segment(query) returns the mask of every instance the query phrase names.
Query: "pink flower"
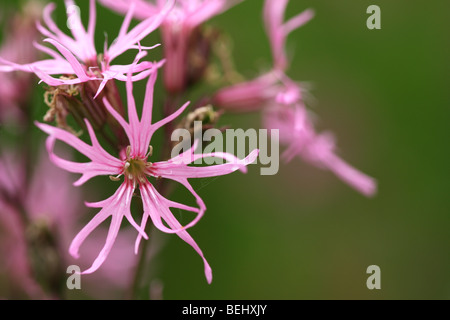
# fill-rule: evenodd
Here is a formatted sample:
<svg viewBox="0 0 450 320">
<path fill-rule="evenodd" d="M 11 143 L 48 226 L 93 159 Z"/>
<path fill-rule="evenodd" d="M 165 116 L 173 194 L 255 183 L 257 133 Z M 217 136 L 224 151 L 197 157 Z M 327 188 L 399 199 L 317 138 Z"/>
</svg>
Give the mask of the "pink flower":
<svg viewBox="0 0 450 320">
<path fill-rule="evenodd" d="M 27 244 L 25 240 L 23 224 L 19 218 L 20 214 L 17 209 L 0 201 L 0 252 L 2 259 L 0 263 L 0 271 L 8 275 L 7 282 L 13 286 L 16 294 L 23 293 L 29 296 L 43 298 L 45 294 L 33 277 L 32 268 L 27 257 L 28 257 Z"/>
<path fill-rule="evenodd" d="M 218 91 L 213 98 L 213 103 L 222 108 L 234 112 L 249 112 L 263 109 L 275 101 L 281 98 L 287 98 L 291 101 L 297 99 L 301 99 L 301 88 L 284 74 L 288 65 L 285 50 L 286 40 L 289 33 L 305 24 L 313 18 L 314 12 L 310 9 L 303 12 L 284 23 L 284 15 L 288 0 L 266 0 L 264 7 L 264 20 L 271 47 L 273 58 L 273 66 L 271 70 L 256 79 L 226 87 Z"/>
<path fill-rule="evenodd" d="M 37 158 L 36 164 L 29 179 L 25 179 L 26 165 L 22 154 L 2 150 L 0 161 L 0 229 L 4 228 L 0 249 L 11 281 L 18 291 L 23 290 L 30 298 L 42 298 L 47 297 L 36 281 L 33 266 L 36 266 L 35 255 L 37 249 L 40 256 L 52 254 L 45 271 L 54 276 L 54 272 L 61 272 L 65 273 L 65 269 L 56 270 L 56 264 L 64 268 L 64 263 L 66 256 L 63 251 L 58 251 L 67 245 L 72 230 L 75 216 L 79 213 L 77 203 L 80 199 L 80 195 L 68 184 L 69 175 L 54 166 L 42 152 Z M 53 247 L 44 247 L 48 245 L 43 238 L 48 239 L 48 232 L 58 241 L 52 242 Z"/>
<path fill-rule="evenodd" d="M 317 133 L 304 105 L 300 102 L 292 106 L 280 105 L 275 106 L 271 109 L 267 109 L 265 113 L 265 126 L 269 129 L 278 129 L 281 143 L 288 145 L 282 156 L 287 161 L 292 160 L 295 156 L 299 156 L 304 160 L 318 167 L 330 170 L 341 179 L 348 184 L 361 193 L 367 196 L 372 196 L 376 193 L 377 187 L 375 179 L 366 175 L 352 167 L 336 155 L 334 136 L 328 132 L 320 134 Z"/>
<path fill-rule="evenodd" d="M 178 92 L 184 90 L 189 79 L 188 72 L 188 54 L 192 42 L 193 31 L 202 24 L 213 17 L 222 13 L 240 0 L 178 0 L 174 7 L 165 18 L 161 27 L 164 55 L 166 60 L 166 64 L 164 68 L 164 82 L 167 89 L 172 92 Z M 137 9 L 134 14 L 137 19 L 145 19 L 159 11 L 164 2 L 160 0 L 151 1 L 139 0 L 127 1 L 129 0 L 100 0 L 101 3 L 110 8 L 121 13 L 126 13 L 131 5 L 135 5 Z"/>
<path fill-rule="evenodd" d="M 24 225 L 20 218 L 20 212 L 13 204 L 23 201 L 23 186 L 25 182 L 25 177 L 24 170 L 15 170 L 23 163 L 17 160 L 16 154 L 8 153 L 2 153 L 0 156 L 0 253 L 2 257 L 0 265 L 0 269 L 8 273 L 8 281 L 21 288 L 26 294 L 34 296 L 43 296 L 44 294 L 35 280 L 33 279 L 31 266 L 27 258 L 27 246 L 24 234 Z"/>
<path fill-rule="evenodd" d="M 376 183 L 374 179 L 354 169 L 338 157 L 335 152 L 335 144 L 331 134 L 317 134 L 304 106 L 301 86 L 288 77 L 285 73 L 288 63 L 285 51 L 286 38 L 290 32 L 308 22 L 314 15 L 313 10 L 307 10 L 284 23 L 284 13 L 289 0 L 266 0 L 264 8 L 264 19 L 271 46 L 274 64 L 273 69 L 269 72 L 251 81 L 236 84 L 225 88 L 218 91 L 213 98 L 213 103 L 226 110 L 234 112 L 245 112 L 263 110 L 265 114 L 265 126 L 270 129 L 280 129 L 280 141 L 288 147 L 283 156 L 288 161 L 298 155 L 307 161 L 317 166 L 329 169 L 347 183 L 360 192 L 367 196 L 373 196 L 376 191 Z"/>
<path fill-rule="evenodd" d="M 151 49 L 155 47 L 141 47 L 136 45 L 146 36 L 158 28 L 173 5 L 174 0 L 168 0 L 166 5 L 130 30 L 128 30 L 135 9 L 134 5 L 130 5 L 129 9 L 122 25 L 118 36 L 109 47 L 105 44 L 103 54 L 98 55 L 94 43 L 94 37 L 96 22 L 96 11 L 95 0 L 90 0 L 90 12 L 88 28 L 84 28 L 76 6 L 73 0 L 65 0 L 72 37 L 68 36 L 60 30 L 52 19 L 51 14 L 55 8 L 54 3 L 48 4 L 44 11 L 43 18 L 46 24 L 47 28 L 38 23 L 37 27 L 42 34 L 47 37 L 44 41 L 54 46 L 58 52 L 50 48 L 35 43 L 37 48 L 53 58 L 26 64 L 19 64 L 0 58 L 0 71 L 7 72 L 18 70 L 28 72 L 33 72 L 43 81 L 51 86 L 57 86 L 65 84 L 76 84 L 94 80 L 102 80 L 97 96 L 109 80 L 114 79 L 126 82 L 130 65 L 113 65 L 112 61 L 123 53 L 131 49 L 140 49 L 135 59 L 139 60 L 146 55 L 146 51 L 141 51 L 141 49 Z M 161 63 L 141 62 L 133 69 L 137 74 L 132 77 L 133 81 L 144 79 L 157 68 L 161 66 Z M 51 75 L 70 75 L 69 79 L 65 77 L 55 78 Z"/>
<path fill-rule="evenodd" d="M 3 42 L 0 48 L 0 56 L 6 59 L 23 63 L 27 63 L 37 59 L 38 51 L 33 47 L 32 43 L 37 39 L 38 31 L 33 23 L 40 15 L 41 6 L 33 1 L 29 1 L 23 9 L 23 13 L 14 15 L 11 19 L 7 21 L 7 27 L 4 34 Z M 24 106 L 29 96 L 31 89 L 32 80 L 31 75 L 20 73 L 0 73 L 0 122 L 23 120 L 24 116 Z"/>
<path fill-rule="evenodd" d="M 213 104 L 228 111 L 235 112 L 249 112 L 258 111 L 270 106 L 275 102 L 284 100 L 286 102 L 293 102 L 302 98 L 302 91 L 299 85 L 289 78 L 281 71 L 275 69 L 252 80 L 232 85 L 219 90 L 213 97 Z"/>
<path fill-rule="evenodd" d="M 130 145 L 121 154 L 120 158 L 112 156 L 101 147 L 89 122 L 86 122 L 92 145 L 87 144 L 75 136 L 61 129 L 44 124 L 37 123 L 38 127 L 49 134 L 47 145 L 51 160 L 60 167 L 68 171 L 82 174 L 81 178 L 73 184 L 78 186 L 96 176 L 102 175 L 117 176 L 114 181 L 123 176 L 124 180 L 114 195 L 104 201 L 86 204 L 91 207 L 101 208 L 97 215 L 83 228 L 73 241 L 70 248 L 71 255 L 77 257 L 80 246 L 93 230 L 109 217 L 112 218 L 109 231 L 105 245 L 91 267 L 83 273 L 92 273 L 100 267 L 110 252 L 119 231 L 122 221 L 125 217 L 139 233 L 135 247 L 136 253 L 142 237 L 147 238 L 144 229 L 149 217 L 155 226 L 163 232 L 175 233 L 194 248 L 204 261 L 205 276 L 210 283 L 212 279 L 212 271 L 201 250 L 186 230 L 198 222 L 206 208 L 205 204 L 189 183 L 188 178 L 196 178 L 218 176 L 228 174 L 237 170 L 246 171 L 246 166 L 256 159 L 259 150 L 254 151 L 246 158 L 241 160 L 230 154 L 223 153 L 211 154 L 194 154 L 194 147 L 178 156 L 167 161 L 153 163 L 149 161 L 150 154 L 149 149 L 151 137 L 155 131 L 180 115 L 189 103 L 184 105 L 172 115 L 153 124 L 152 119 L 153 89 L 156 79 L 156 73 L 152 73 L 148 82 L 141 119 L 138 116 L 132 91 L 131 73 L 127 82 L 128 110 L 128 122 L 114 110 L 107 100 L 103 101 L 108 110 L 123 128 L 129 140 Z M 195 197 L 198 207 L 192 207 L 171 201 L 162 196 L 148 179 L 149 177 L 166 178 L 179 182 Z M 89 162 L 79 163 L 68 161 L 56 155 L 53 150 L 56 139 L 62 141 L 74 148 L 91 160 Z M 139 227 L 131 215 L 130 206 L 133 193 L 139 187 L 144 209 L 143 219 Z M 226 159 L 227 163 L 219 165 L 204 167 L 192 167 L 187 165 L 198 159 L 206 157 L 216 157 Z M 175 208 L 196 213 L 197 217 L 183 227 L 173 215 L 170 208 Z M 164 225 L 163 220 L 168 226 Z"/>
</svg>

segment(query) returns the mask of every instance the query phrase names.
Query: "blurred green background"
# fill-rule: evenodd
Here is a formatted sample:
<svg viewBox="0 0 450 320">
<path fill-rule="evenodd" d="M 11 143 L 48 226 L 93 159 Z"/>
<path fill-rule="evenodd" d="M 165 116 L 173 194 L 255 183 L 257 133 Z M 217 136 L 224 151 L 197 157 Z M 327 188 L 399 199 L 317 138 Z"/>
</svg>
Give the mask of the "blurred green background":
<svg viewBox="0 0 450 320">
<path fill-rule="evenodd" d="M 192 248 L 174 235 L 157 235 L 164 238 L 165 244 L 153 265 L 152 276 L 164 282 L 164 299 L 450 299 L 450 203 L 448 193 L 450 185 L 449 163 L 449 58 L 450 2 L 440 1 L 292 0 L 289 5 L 287 15 L 291 16 L 307 8 L 313 8 L 317 15 L 310 23 L 292 33 L 288 40 L 288 47 L 292 60 L 288 74 L 294 79 L 309 83 L 314 100 L 310 107 L 319 117 L 318 130 L 333 130 L 338 140 L 339 154 L 352 165 L 379 180 L 379 193 L 372 199 L 365 198 L 336 178 L 333 174 L 308 165 L 297 159 L 286 165 L 282 165 L 276 176 L 260 176 L 258 166 L 251 166 L 247 175 L 237 173 L 215 179 L 203 179 L 193 182 L 208 208 L 204 218 L 189 231 L 203 251 L 213 270 L 214 279 L 210 286 L 205 281 L 202 262 Z M 228 33 L 233 40 L 233 53 L 237 69 L 249 79 L 271 66 L 271 55 L 262 20 L 263 0 L 246 0 L 208 23 Z M 122 20 L 118 15 L 98 5 L 97 35 L 107 31 L 111 38 L 116 35 Z M 260 115 L 225 115 L 220 122 L 238 128 L 260 128 Z M 381 30 L 368 30 L 366 26 L 367 8 L 371 3 L 381 7 Z M 381 290 L 368 290 L 366 268 L 374 264 L 381 267 Z M 58 1 L 58 22 L 64 23 L 63 1 Z M 136 85 L 135 97 L 143 96 L 145 81 Z M 88 1 L 78 1 L 83 13 Z M 104 39 L 97 39 L 100 49 Z"/>
</svg>

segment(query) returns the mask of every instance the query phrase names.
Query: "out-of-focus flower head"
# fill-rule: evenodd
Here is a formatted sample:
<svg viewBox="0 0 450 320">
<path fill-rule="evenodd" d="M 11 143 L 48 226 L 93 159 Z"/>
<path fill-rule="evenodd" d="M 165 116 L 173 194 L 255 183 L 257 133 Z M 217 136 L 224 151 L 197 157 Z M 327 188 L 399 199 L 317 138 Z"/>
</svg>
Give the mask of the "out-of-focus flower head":
<svg viewBox="0 0 450 320">
<path fill-rule="evenodd" d="M 286 162 L 297 156 L 319 167 L 328 169 L 335 173 L 341 179 L 366 196 L 372 196 L 376 193 L 377 185 L 374 179 L 353 168 L 336 155 L 333 135 L 329 133 L 317 134 L 303 101 L 302 86 L 288 77 L 285 72 L 288 66 L 288 59 L 286 53 L 286 39 L 290 32 L 303 25 L 313 18 L 314 14 L 312 10 L 307 10 L 284 22 L 284 15 L 289 0 L 266 0 L 264 7 L 264 20 L 271 47 L 273 59 L 273 68 L 267 73 L 253 80 L 236 84 L 219 90 L 214 96 L 213 103 L 228 111 L 237 112 L 245 112 L 263 110 L 264 114 L 264 123 L 266 128 L 279 130 L 280 141 L 288 147 L 283 156 Z"/>
<path fill-rule="evenodd" d="M 67 260 L 63 249 L 64 245 L 68 246 L 68 240 L 73 232 L 76 216 L 79 212 L 79 204 L 80 196 L 69 183 L 70 175 L 51 164 L 44 151 L 40 154 L 30 177 L 27 177 L 26 161 L 20 153 L 2 150 L 0 158 L 0 217 L 0 223 L 4 228 L 2 254 L 7 269 L 12 277 L 11 282 L 20 288 L 31 297 L 43 298 L 47 295 L 40 288 L 37 282 L 37 278 L 46 279 L 48 286 L 57 286 L 60 279 L 58 275 L 65 271 L 64 264 Z"/>
<path fill-rule="evenodd" d="M 200 25 L 215 16 L 220 14 L 241 0 L 177 0 L 175 5 L 165 19 L 165 23 L 170 24 L 172 28 L 181 30 L 183 28 L 188 28 L 192 29 Z M 165 4 L 165 0 L 119 0 L 115 1 L 109 0 L 98 0 L 103 4 L 111 9 L 123 14 L 127 13 L 131 5 L 135 5 L 136 9 L 134 12 L 134 17 L 141 20 L 146 19 L 158 13 Z"/>
<path fill-rule="evenodd" d="M 359 192 L 369 197 L 374 195 L 377 190 L 377 184 L 374 178 L 370 177 L 349 165 L 336 154 L 336 146 L 333 134 L 329 132 L 318 134 L 315 129 L 312 119 L 305 106 L 300 101 L 293 106 L 279 105 L 267 109 L 264 113 L 264 123 L 266 128 L 279 130 L 280 142 L 288 147 L 282 155 L 285 161 L 291 161 L 294 157 L 299 156 L 304 160 L 322 169 L 327 169 L 331 171 L 342 180 Z"/>
<path fill-rule="evenodd" d="M 203 48 L 209 46 L 207 37 L 200 32 L 196 32 L 201 25 L 213 17 L 222 13 L 241 0 L 178 0 L 173 8 L 165 18 L 161 28 L 164 54 L 166 61 L 164 69 L 164 82 L 167 89 L 171 92 L 179 92 L 185 89 L 191 77 L 198 77 L 204 71 L 205 63 L 208 59 L 208 49 Z M 149 1 L 143 0 L 100 0 L 101 3 L 115 11 L 125 14 L 133 4 L 136 8 L 134 16 L 138 19 L 145 19 L 161 10 L 164 1 L 160 0 Z M 189 59 L 190 52 L 195 52 L 197 51 L 201 52 L 200 56 L 196 55 L 196 59 Z"/>
<path fill-rule="evenodd" d="M 35 164 L 32 175 L 28 180 L 25 176 L 25 163 L 22 156 L 18 153 L 6 151 L 0 155 L 0 251 L 3 258 L 0 267 L 8 271 L 9 281 L 17 294 L 23 293 L 32 298 L 51 298 L 51 288 L 41 288 L 42 283 L 37 282 L 38 277 L 41 281 L 45 279 L 44 286 L 58 286 L 65 285 L 65 278 L 67 265 L 75 264 L 74 260 L 68 253 L 68 248 L 79 224 L 80 215 L 84 210 L 81 206 L 81 193 L 70 184 L 71 177 L 69 173 L 60 169 L 50 162 L 46 151 L 42 150 Z M 104 272 L 94 279 L 84 281 L 93 291 L 106 293 L 113 288 L 122 288 L 129 279 L 128 275 L 134 268 L 136 260 L 132 253 L 123 249 L 133 244 L 134 234 L 125 231 L 103 267 Z M 76 262 L 82 264 L 87 264 L 94 254 L 90 248 L 97 248 L 102 245 L 101 234 L 96 234 L 87 241 L 84 260 Z"/>
<path fill-rule="evenodd" d="M 304 25 L 312 19 L 314 15 L 314 10 L 308 9 L 284 23 L 284 14 L 289 0 L 266 0 L 264 7 L 264 19 L 266 31 L 269 39 L 273 58 L 273 64 L 272 69 L 255 79 L 239 83 L 221 89 L 213 96 L 213 104 L 231 112 L 250 112 L 264 109 L 275 101 L 282 99 L 297 100 L 302 98 L 302 90 L 300 86 L 284 74 L 288 66 L 288 61 L 286 53 L 286 40 L 290 32 Z"/>
<path fill-rule="evenodd" d="M 92 80 L 100 80 L 101 82 L 97 92 L 97 96 L 109 80 L 114 79 L 126 81 L 130 65 L 115 65 L 111 62 L 124 52 L 133 49 L 140 49 L 135 59 L 137 61 L 143 58 L 148 52 L 141 50 L 148 50 L 155 47 L 142 47 L 138 45 L 141 40 L 158 28 L 174 4 L 174 0 L 169 0 L 158 10 L 132 29 L 128 31 L 135 8 L 134 4 L 130 5 L 126 16 L 120 29 L 119 34 L 109 47 L 105 41 L 103 54 L 98 54 L 95 46 L 94 39 L 96 23 L 96 9 L 95 0 L 90 0 L 89 24 L 86 30 L 82 23 L 78 8 L 73 0 L 64 0 L 68 14 L 68 25 L 72 33 L 71 37 L 62 32 L 50 17 L 56 6 L 52 3 L 48 4 L 44 10 L 43 18 L 47 28 L 38 23 L 37 27 L 42 34 L 47 37 L 44 41 L 54 46 L 57 50 L 35 43 L 38 49 L 48 54 L 52 58 L 27 64 L 20 64 L 2 57 L 0 59 L 0 71 L 6 72 L 17 71 L 33 72 L 43 81 L 51 86 L 78 84 Z M 144 79 L 162 65 L 162 62 L 154 63 L 145 61 L 136 65 L 134 69 L 135 74 L 132 78 L 133 81 Z M 57 79 L 51 75 L 62 75 Z"/>
</svg>

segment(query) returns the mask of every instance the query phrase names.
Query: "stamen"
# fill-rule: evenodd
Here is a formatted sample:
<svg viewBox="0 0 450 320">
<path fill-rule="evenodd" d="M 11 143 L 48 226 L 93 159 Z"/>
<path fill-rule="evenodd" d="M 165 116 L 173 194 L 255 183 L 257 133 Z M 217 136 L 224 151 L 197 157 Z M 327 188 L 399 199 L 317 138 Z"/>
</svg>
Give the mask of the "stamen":
<svg viewBox="0 0 450 320">
<path fill-rule="evenodd" d="M 153 153 L 153 148 L 151 144 L 149 147 L 149 150 L 146 156 L 146 158 L 151 157 Z"/>
<path fill-rule="evenodd" d="M 131 157 L 131 148 L 129 145 L 126 149 L 127 158 L 123 166 L 123 174 L 130 180 L 132 180 L 134 184 L 142 183 L 146 183 L 146 170 L 150 165 L 146 160 L 139 157 L 135 158 Z M 150 148 L 150 152 L 152 151 Z"/>
<path fill-rule="evenodd" d="M 122 174 L 119 174 L 119 175 L 115 177 L 113 176 L 109 176 L 110 180 L 114 181 L 115 182 L 121 181 L 120 180 L 120 176 L 121 178 Z"/>
<path fill-rule="evenodd" d="M 104 55 L 105 54 L 102 53 L 98 54 L 97 59 L 98 64 L 101 65 L 104 61 Z"/>
</svg>

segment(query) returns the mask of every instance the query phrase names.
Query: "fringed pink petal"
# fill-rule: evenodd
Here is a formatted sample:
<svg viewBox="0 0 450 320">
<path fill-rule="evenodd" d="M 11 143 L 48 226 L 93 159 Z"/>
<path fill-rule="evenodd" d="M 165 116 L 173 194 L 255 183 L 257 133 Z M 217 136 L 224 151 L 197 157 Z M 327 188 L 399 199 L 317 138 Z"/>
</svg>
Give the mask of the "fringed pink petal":
<svg viewBox="0 0 450 320">
<path fill-rule="evenodd" d="M 35 69 L 39 69 L 42 73 L 51 74 L 72 74 L 74 73 L 73 69 L 69 63 L 65 60 L 57 59 L 48 59 L 35 62 L 27 64 L 19 64 L 12 62 L 0 57 L 0 63 L 5 64 L 2 66 L 0 66 L 0 71 L 4 72 L 21 71 L 30 73 L 35 71 Z"/>
<path fill-rule="evenodd" d="M 90 4 L 89 9 L 90 7 L 89 18 L 88 30 L 87 33 L 88 39 L 92 40 L 92 45 L 94 45 L 93 40 L 94 40 L 96 24 L 96 7 L 95 0 L 90 0 Z"/>
<path fill-rule="evenodd" d="M 45 36 L 52 39 L 57 40 L 65 46 L 70 49 L 74 49 L 75 45 L 75 41 L 60 30 L 54 21 L 51 16 L 56 7 L 55 3 L 49 3 L 44 9 L 43 15 L 43 19 L 45 23 L 51 32 L 46 29 L 38 22 L 37 25 L 38 30 Z"/>
<path fill-rule="evenodd" d="M 125 36 L 128 30 L 135 10 L 136 4 L 135 2 L 131 2 L 129 5 L 129 9 L 127 11 L 123 22 L 119 32 L 118 38 L 121 38 Z"/>
<path fill-rule="evenodd" d="M 198 3 L 195 8 L 192 12 L 186 12 L 187 17 L 185 23 L 192 28 L 194 28 L 229 9 L 232 6 L 242 1 L 243 0 L 211 0 L 207 1 L 197 2 Z"/>
<path fill-rule="evenodd" d="M 240 159 L 230 154 L 226 153 L 204 154 L 194 155 L 192 159 L 195 160 L 200 158 L 213 157 L 221 158 L 231 162 L 223 164 L 200 167 L 188 166 L 184 163 L 175 163 L 170 161 L 153 163 L 149 171 L 153 175 L 157 177 L 161 177 L 175 180 L 179 178 L 200 178 L 224 175 L 240 170 L 246 173 L 246 166 L 254 162 L 259 154 L 259 150 L 255 149 L 244 159 Z"/>
<path fill-rule="evenodd" d="M 130 125 L 131 136 L 129 136 L 130 142 L 132 148 L 132 152 L 140 152 L 139 144 L 140 140 L 141 124 L 138 117 L 135 100 L 133 94 L 133 85 L 131 79 L 131 73 L 128 74 L 128 79 L 126 83 L 127 101 L 128 117 L 129 127 Z M 150 123 L 145 125 L 150 127 Z M 139 154 L 134 154 L 131 156 L 139 155 Z"/>
<path fill-rule="evenodd" d="M 201 200 L 201 206 L 199 209 L 194 207 L 186 206 L 170 201 L 165 198 L 149 183 L 145 183 L 140 186 L 142 200 L 144 205 L 144 213 L 150 216 L 155 226 L 162 231 L 168 233 L 175 233 L 193 226 L 198 222 L 203 215 L 206 208 Z M 186 225 L 174 230 L 166 227 L 163 223 L 163 220 L 167 222 L 168 217 L 173 215 L 169 208 L 174 207 L 179 208 L 184 208 L 188 211 L 192 211 L 198 214 L 191 222 Z"/>
<path fill-rule="evenodd" d="M 42 71 L 38 68 L 33 66 L 32 68 L 32 72 L 34 72 L 41 80 L 42 81 L 51 86 L 69 85 L 74 84 L 78 84 L 82 82 L 84 82 L 78 78 L 72 79 L 61 79 L 52 77 L 48 74 Z"/>
<path fill-rule="evenodd" d="M 131 200 L 134 190 L 133 184 L 126 180 L 119 188 L 113 196 L 99 203 L 91 204 L 91 206 L 102 206 L 102 208 L 98 214 L 85 226 L 73 240 L 69 250 L 70 254 L 75 257 L 79 256 L 78 252 L 80 247 L 85 240 L 92 232 L 95 229 L 110 216 L 112 217 L 108 235 L 104 246 L 90 268 L 83 272 L 83 274 L 88 274 L 97 270 L 103 263 L 106 259 L 113 246 L 121 225 L 123 218 L 126 217 L 139 232 L 140 236 L 147 237 L 145 233 L 134 221 L 131 217 L 130 208 Z"/>
<path fill-rule="evenodd" d="M 212 282 L 212 272 L 211 268 L 204 255 L 202 251 L 194 240 L 189 234 L 187 231 L 184 230 L 177 233 L 178 236 L 187 243 L 194 248 L 195 251 L 199 254 L 202 259 L 204 263 L 204 271 L 206 279 L 209 284 Z M 180 229 L 181 225 L 176 218 L 172 216 L 168 216 L 166 221 L 169 226 L 173 229 Z"/>
<path fill-rule="evenodd" d="M 152 123 L 153 99 L 154 101 L 154 88 L 157 78 L 157 72 L 153 72 L 150 76 L 147 83 L 146 87 L 146 91 L 144 99 L 141 120 L 142 123 Z M 145 145 L 146 139 L 142 139 L 142 136 L 141 138 L 141 142 L 142 140 L 144 145 Z"/>
<path fill-rule="evenodd" d="M 36 42 L 33 43 L 34 47 L 43 52 L 51 56 L 52 57 L 56 60 L 62 60 L 63 58 L 61 55 L 54 50 L 48 47 L 42 45 Z"/>
<path fill-rule="evenodd" d="M 166 5 L 156 14 L 151 16 L 140 23 L 128 32 L 118 37 L 110 47 L 107 53 L 105 52 L 111 61 L 119 55 L 128 50 L 137 43 L 143 39 L 160 26 L 169 12 L 173 6 L 175 2 L 174 0 L 168 0 Z"/>
<path fill-rule="evenodd" d="M 357 191 L 366 196 L 371 197 L 375 195 L 377 191 L 377 183 L 375 179 L 365 174 L 351 166 L 340 158 L 334 154 L 330 154 L 324 161 L 325 166 L 330 170 L 338 177 L 349 185 Z"/>
<path fill-rule="evenodd" d="M 75 258 L 79 258 L 79 249 L 87 237 L 103 222 L 110 216 L 110 213 L 105 210 L 102 210 L 94 216 L 94 218 L 90 220 L 88 224 L 83 227 L 83 228 L 72 241 L 69 249 L 69 253 Z"/>
<path fill-rule="evenodd" d="M 197 223 L 203 214 L 205 207 L 199 209 L 172 202 L 161 196 L 152 185 L 148 183 L 140 186 L 141 194 L 144 206 L 144 215 L 141 228 L 144 228 L 148 218 L 148 215 L 152 220 L 153 224 L 162 231 L 168 233 L 176 233 L 179 237 L 192 246 L 203 259 L 205 267 L 205 273 L 208 283 L 211 283 L 212 279 L 212 271 L 201 250 L 189 234 L 184 230 Z M 198 213 L 197 217 L 192 222 L 185 226 L 182 226 L 174 216 L 170 210 L 170 207 L 173 207 Z M 141 235 L 138 235 L 135 246 L 136 253 L 141 239 Z M 164 225 L 163 220 L 166 222 L 169 228 Z"/>
<path fill-rule="evenodd" d="M 112 65 L 110 66 L 108 71 L 113 72 L 124 75 L 128 74 L 132 67 L 133 71 L 132 69 L 133 74 L 136 73 L 150 69 L 154 67 L 154 63 L 147 61 L 133 65 Z M 125 76 L 125 80 L 127 80 L 128 76 Z"/>
<path fill-rule="evenodd" d="M 101 158 L 104 158 L 101 160 L 105 160 L 109 162 L 117 164 L 121 162 L 116 158 L 114 157 L 104 150 L 100 144 L 95 134 L 95 132 L 92 126 L 89 121 L 85 118 L 85 122 L 91 142 L 92 146 L 96 153 L 100 154 Z"/>
<path fill-rule="evenodd" d="M 147 50 L 152 50 L 156 48 L 161 46 L 161 44 L 159 43 L 157 44 L 156 44 L 152 46 L 144 46 L 134 45 L 130 46 L 130 49 Z"/>
<path fill-rule="evenodd" d="M 102 100 L 106 108 L 111 115 L 117 120 L 124 130 L 127 136 L 130 137 L 131 137 L 132 133 L 131 135 L 130 127 L 129 125 L 121 115 L 113 108 L 105 96 Z"/>
<path fill-rule="evenodd" d="M 144 209 L 144 213 L 142 217 L 141 224 L 141 229 L 145 229 L 149 216 L 149 214 L 145 213 L 145 207 Z M 135 241 L 135 245 L 134 250 L 135 254 L 137 254 L 139 250 L 140 243 L 143 237 L 139 234 L 138 235 Z"/>
<path fill-rule="evenodd" d="M 111 222 L 106 241 L 104 246 L 90 268 L 82 272 L 82 274 L 90 274 L 94 272 L 99 269 L 108 256 L 113 246 L 118 234 L 122 221 L 122 217 L 116 214 L 117 215 L 112 215 L 112 219 Z"/>
<path fill-rule="evenodd" d="M 72 67 L 74 72 L 80 80 L 84 82 L 90 80 L 91 78 L 86 73 L 85 69 L 80 63 L 74 55 L 66 48 L 58 42 L 52 39 L 45 39 L 44 41 L 50 43 L 55 46 L 58 50 L 67 60 Z"/>
<path fill-rule="evenodd" d="M 83 175 L 73 184 L 79 186 L 95 176 L 104 175 L 116 175 L 122 172 L 122 162 L 109 154 L 100 146 L 94 134 L 92 127 L 88 123 L 88 130 L 91 136 L 93 145 L 91 146 L 85 143 L 67 131 L 44 124 L 36 123 L 38 127 L 49 135 L 46 144 L 50 159 L 54 163 L 58 166 L 70 172 L 79 173 Z M 54 153 L 54 146 L 57 139 L 69 145 L 90 159 L 92 162 L 78 163 L 66 160 L 61 158 Z"/>
<path fill-rule="evenodd" d="M 40 129 L 56 139 L 61 141 L 67 144 L 75 149 L 93 161 L 106 164 L 110 163 L 114 166 L 122 162 L 114 157 L 108 154 L 98 143 L 98 141 L 94 140 L 95 142 L 93 146 L 87 144 L 71 133 L 59 128 L 37 122 L 35 123 Z"/>
<path fill-rule="evenodd" d="M 152 64 L 146 62 L 142 63 L 147 66 L 149 67 L 141 72 L 139 72 L 131 77 L 131 81 L 134 82 L 142 80 L 146 78 L 151 74 L 155 72 L 164 65 L 165 61 L 166 60 L 162 60 L 156 63 L 150 63 Z M 110 70 L 108 70 L 115 73 L 111 77 L 120 81 L 127 81 L 127 77 L 124 73 L 116 71 L 115 66 L 110 66 Z M 127 66 L 120 66 L 120 68 L 131 67 L 131 65 Z"/>
<path fill-rule="evenodd" d="M 135 10 L 133 12 L 133 16 L 137 19 L 143 20 L 158 13 L 159 10 L 157 6 L 148 1 L 144 0 L 135 0 L 131 2 L 128 0 L 99 0 L 103 5 L 113 10 L 122 14 L 128 14 L 132 2 L 135 6 Z"/>
<path fill-rule="evenodd" d="M 181 115 L 181 114 L 187 107 L 190 103 L 191 102 L 187 102 L 182 106 L 181 106 L 177 111 L 163 119 L 153 124 L 151 128 L 148 128 L 148 131 L 146 135 L 147 136 L 151 138 L 151 137 L 153 134 L 155 132 L 160 128 L 168 123 L 172 121 L 176 118 Z"/>
<path fill-rule="evenodd" d="M 71 26 L 70 30 L 78 46 L 77 50 L 78 54 L 77 54 L 80 59 L 86 62 L 90 59 L 96 58 L 97 54 L 95 48 L 93 34 L 91 38 L 85 28 L 81 20 L 80 14 L 79 10 L 73 8 L 78 8 L 73 0 L 65 0 L 66 10 Z M 89 21 L 91 27 L 94 31 L 95 25 L 95 18 L 91 17 L 96 15 L 95 2 L 96 1 L 90 0 L 90 11 L 91 9 Z"/>
<path fill-rule="evenodd" d="M 284 24 L 284 31 L 286 35 L 286 36 L 291 32 L 302 26 L 307 23 L 312 19 L 313 19 L 315 14 L 313 9 L 308 9 L 303 12 L 292 18 Z"/>
<path fill-rule="evenodd" d="M 106 85 L 109 80 L 113 79 L 113 77 L 108 77 L 110 76 L 104 73 L 102 74 L 104 79 L 102 79 L 98 89 L 94 97 L 94 99 L 96 99 L 102 91 Z"/>
</svg>

